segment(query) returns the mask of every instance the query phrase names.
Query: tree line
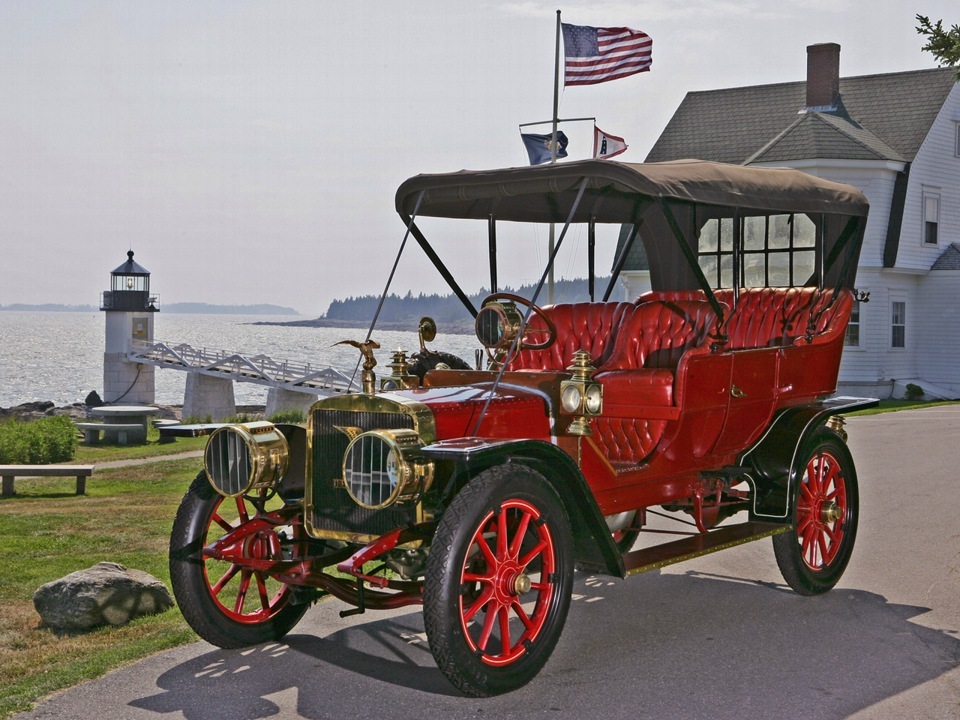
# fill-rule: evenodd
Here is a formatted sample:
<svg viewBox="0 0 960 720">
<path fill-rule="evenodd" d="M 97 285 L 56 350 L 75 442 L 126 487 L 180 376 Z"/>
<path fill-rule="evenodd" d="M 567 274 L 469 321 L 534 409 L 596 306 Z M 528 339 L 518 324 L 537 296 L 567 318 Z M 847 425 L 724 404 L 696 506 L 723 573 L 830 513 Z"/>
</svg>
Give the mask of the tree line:
<svg viewBox="0 0 960 720">
<path fill-rule="evenodd" d="M 470 319 L 469 314 L 459 298 L 452 294 L 414 294 L 410 291 L 404 296 L 389 294 L 385 300 L 379 318 L 383 322 L 414 322 L 427 314 L 438 322 L 447 323 Z M 368 322 L 373 318 L 380 297 L 372 294 L 333 300 L 322 318 L 330 320 L 362 322 Z M 557 280 L 554 286 L 554 303 L 582 301 L 589 298 L 587 279 Z M 516 294 L 528 299 L 532 297 L 536 286 L 531 284 L 516 288 L 506 287 L 500 291 Z M 478 292 L 467 295 L 477 309 L 490 292 L 482 287 Z M 595 292 L 597 299 L 601 298 L 609 281 L 607 277 L 596 279 Z M 547 304 L 547 289 L 543 288 L 537 303 L 543 305 Z"/>
</svg>

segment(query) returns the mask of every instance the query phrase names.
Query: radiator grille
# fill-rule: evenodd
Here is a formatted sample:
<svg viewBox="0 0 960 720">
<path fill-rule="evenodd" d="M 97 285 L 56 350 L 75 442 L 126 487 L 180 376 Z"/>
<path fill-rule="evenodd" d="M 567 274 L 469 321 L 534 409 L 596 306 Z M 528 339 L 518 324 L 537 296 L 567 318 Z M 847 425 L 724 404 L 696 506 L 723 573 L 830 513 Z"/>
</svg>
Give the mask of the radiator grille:
<svg viewBox="0 0 960 720">
<path fill-rule="evenodd" d="M 313 414 L 312 461 L 312 526 L 318 530 L 356 533 L 381 534 L 413 520 L 415 515 L 415 508 L 411 506 L 392 506 L 376 510 L 364 508 L 355 503 L 344 488 L 335 486 L 335 480 L 341 480 L 343 457 L 353 433 L 379 429 L 415 429 L 413 417 L 402 413 L 380 412 L 359 412 L 340 410 L 316 409 Z"/>
</svg>

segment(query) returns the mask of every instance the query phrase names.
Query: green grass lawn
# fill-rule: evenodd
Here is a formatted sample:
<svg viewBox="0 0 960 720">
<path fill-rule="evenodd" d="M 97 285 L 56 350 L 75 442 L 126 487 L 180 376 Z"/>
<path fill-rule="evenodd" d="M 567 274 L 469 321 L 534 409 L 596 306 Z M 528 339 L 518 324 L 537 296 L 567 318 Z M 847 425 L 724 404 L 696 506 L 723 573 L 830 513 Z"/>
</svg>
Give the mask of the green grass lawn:
<svg viewBox="0 0 960 720">
<path fill-rule="evenodd" d="M 0 717 L 29 709 L 34 702 L 52 692 L 66 688 L 157 651 L 197 639 L 176 609 L 135 621 L 123 627 L 106 628 L 79 635 L 59 637 L 41 624 L 32 602 L 33 591 L 45 583 L 106 560 L 151 573 L 168 585 L 167 551 L 169 534 L 179 501 L 201 466 L 199 457 L 135 466 L 97 470 L 87 482 L 87 495 L 76 497 L 74 478 L 16 479 L 16 496 L 0 500 L 0 605 Z M 169 453 L 202 448 L 203 439 L 170 444 L 124 448 L 81 448 L 74 461 L 84 463 L 143 456 L 144 450 Z"/>
<path fill-rule="evenodd" d="M 154 427 L 148 427 L 147 444 L 123 446 L 102 444 L 88 446 L 82 444 L 78 446 L 73 462 L 79 464 L 94 464 L 105 461 L 146 458 L 204 449 L 207 437 L 193 438 L 177 438 L 174 443 L 158 443 L 159 433 Z"/>
<path fill-rule="evenodd" d="M 889 400 L 881 400 L 878 407 L 849 413 L 851 415 L 870 415 L 909 409 L 918 409 L 958 404 L 954 401 L 934 401 L 912 400 Z"/>
</svg>

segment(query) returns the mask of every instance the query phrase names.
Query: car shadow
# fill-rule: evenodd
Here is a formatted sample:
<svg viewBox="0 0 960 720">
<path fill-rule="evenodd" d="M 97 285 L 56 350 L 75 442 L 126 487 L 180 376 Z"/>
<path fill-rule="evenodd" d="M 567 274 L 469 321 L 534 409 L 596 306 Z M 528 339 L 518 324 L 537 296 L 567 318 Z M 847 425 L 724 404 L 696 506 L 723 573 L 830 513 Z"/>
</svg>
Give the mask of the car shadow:
<svg viewBox="0 0 960 720">
<path fill-rule="evenodd" d="M 562 638 L 547 666 L 530 684 L 508 695 L 478 700 L 462 697 L 437 670 L 425 639 L 421 612 L 365 622 L 320 637 L 293 633 L 283 641 L 235 651 L 214 650 L 162 673 L 156 682 L 163 692 L 132 701 L 131 706 L 160 713 L 182 712 L 185 717 L 200 720 L 252 720 L 295 711 L 305 718 L 345 717 L 374 713 L 379 719 L 433 716 L 454 711 L 504 718 L 557 717 L 617 717 L 629 706 L 632 716 L 733 718 L 791 716 L 801 709 L 805 718 L 842 718 L 960 667 L 960 638 L 910 621 L 928 608 L 893 604 L 871 592 L 841 588 L 816 598 L 802 598 L 780 585 L 693 572 L 617 580 L 578 573 L 570 613 Z"/>
</svg>

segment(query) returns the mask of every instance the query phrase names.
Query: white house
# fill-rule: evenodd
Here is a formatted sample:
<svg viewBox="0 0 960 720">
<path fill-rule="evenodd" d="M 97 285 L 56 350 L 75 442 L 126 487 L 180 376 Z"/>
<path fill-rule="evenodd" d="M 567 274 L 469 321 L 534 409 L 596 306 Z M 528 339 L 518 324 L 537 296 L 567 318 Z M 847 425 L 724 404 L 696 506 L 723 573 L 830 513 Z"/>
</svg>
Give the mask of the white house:
<svg viewBox="0 0 960 720">
<path fill-rule="evenodd" d="M 869 293 L 869 301 L 856 306 L 840 371 L 840 392 L 883 397 L 902 395 L 908 382 L 921 386 L 929 396 L 960 398 L 960 87 L 952 68 L 839 78 L 840 45 L 831 43 L 808 46 L 807 81 L 688 93 L 645 160 L 651 162 L 690 158 L 754 165 L 787 166 L 859 187 L 872 205 L 856 280 L 858 289 Z M 646 290 L 645 259 L 637 243 L 622 272 L 629 297 Z"/>
</svg>

